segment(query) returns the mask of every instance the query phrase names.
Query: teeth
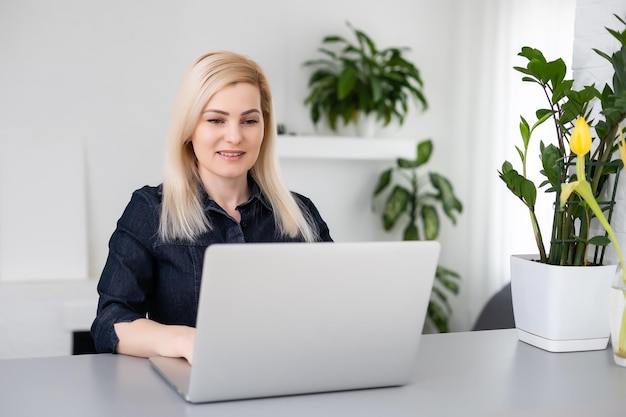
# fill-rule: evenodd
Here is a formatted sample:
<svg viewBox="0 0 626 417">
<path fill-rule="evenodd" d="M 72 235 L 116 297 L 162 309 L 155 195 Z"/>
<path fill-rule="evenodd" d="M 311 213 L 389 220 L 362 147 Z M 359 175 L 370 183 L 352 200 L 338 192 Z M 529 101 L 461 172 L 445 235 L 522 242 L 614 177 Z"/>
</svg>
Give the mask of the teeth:
<svg viewBox="0 0 626 417">
<path fill-rule="evenodd" d="M 227 157 L 234 157 L 239 156 L 243 153 L 241 152 L 219 152 L 219 154 L 220 154 Z"/>
</svg>

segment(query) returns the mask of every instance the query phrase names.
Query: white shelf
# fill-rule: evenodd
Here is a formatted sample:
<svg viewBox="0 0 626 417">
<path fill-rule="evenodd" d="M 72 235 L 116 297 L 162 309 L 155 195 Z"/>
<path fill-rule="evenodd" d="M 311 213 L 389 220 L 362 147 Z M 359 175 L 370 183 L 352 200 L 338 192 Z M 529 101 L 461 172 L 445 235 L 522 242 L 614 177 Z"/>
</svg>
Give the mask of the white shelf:
<svg viewBox="0 0 626 417">
<path fill-rule="evenodd" d="M 380 160 L 394 160 L 399 157 L 414 159 L 416 154 L 417 139 L 365 138 L 322 136 L 277 136 L 277 153 L 279 158 L 324 159 L 367 160 L 373 161 Z"/>
</svg>

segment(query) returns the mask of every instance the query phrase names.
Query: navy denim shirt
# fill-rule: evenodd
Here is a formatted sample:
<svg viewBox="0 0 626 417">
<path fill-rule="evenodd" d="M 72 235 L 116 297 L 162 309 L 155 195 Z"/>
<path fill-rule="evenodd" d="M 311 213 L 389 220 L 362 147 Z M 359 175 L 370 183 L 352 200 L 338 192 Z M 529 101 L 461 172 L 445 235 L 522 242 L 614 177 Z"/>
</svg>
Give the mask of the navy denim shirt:
<svg viewBox="0 0 626 417">
<path fill-rule="evenodd" d="M 249 200 L 236 208 L 241 213 L 241 222 L 237 222 L 205 193 L 202 201 L 213 228 L 192 242 L 186 241 L 163 242 L 158 235 L 162 196 L 162 186 L 154 187 L 146 186 L 134 192 L 109 242 L 109 254 L 98 285 L 99 301 L 96 315 L 91 331 L 98 352 L 113 352 L 118 341 L 114 328 L 114 323 L 131 321 L 147 317 L 160 323 L 195 326 L 198 304 L 202 268 L 205 249 L 212 243 L 302 241 L 302 239 L 282 236 L 278 232 L 271 207 L 260 192 L 257 184 L 252 183 L 252 194 Z M 320 241 L 332 241 L 326 224 L 313 204 L 308 198 L 292 193 L 304 210 L 308 210 L 317 228 Z"/>
</svg>

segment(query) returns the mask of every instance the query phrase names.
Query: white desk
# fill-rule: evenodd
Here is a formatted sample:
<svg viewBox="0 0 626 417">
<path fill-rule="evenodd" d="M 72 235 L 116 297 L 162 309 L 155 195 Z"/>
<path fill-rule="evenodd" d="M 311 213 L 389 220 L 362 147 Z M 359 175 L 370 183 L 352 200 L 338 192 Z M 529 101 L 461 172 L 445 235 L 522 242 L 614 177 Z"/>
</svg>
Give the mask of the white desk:
<svg viewBox="0 0 626 417">
<path fill-rule="evenodd" d="M 425 335 L 422 340 L 414 384 L 404 387 L 378 389 L 196 405 L 187 404 L 151 368 L 147 360 L 119 355 L 92 355 L 35 359 L 0 360 L 0 415 L 10 417 L 43 415 L 86 416 L 168 416 L 287 416 L 291 417 L 322 416 L 463 416 L 626 416 L 626 369 L 613 364 L 611 350 L 580 353 L 548 353 L 518 341 L 514 329 L 480 332 Z"/>
</svg>

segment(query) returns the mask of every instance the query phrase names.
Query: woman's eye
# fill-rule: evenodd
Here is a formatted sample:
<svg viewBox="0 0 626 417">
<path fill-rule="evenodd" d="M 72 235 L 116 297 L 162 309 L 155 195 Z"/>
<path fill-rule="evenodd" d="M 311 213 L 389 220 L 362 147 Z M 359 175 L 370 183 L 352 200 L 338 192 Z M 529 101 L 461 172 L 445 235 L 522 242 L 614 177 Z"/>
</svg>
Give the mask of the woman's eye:
<svg viewBox="0 0 626 417">
<path fill-rule="evenodd" d="M 257 124 L 259 121 L 256 119 L 245 119 L 243 122 L 244 124 L 249 125 Z"/>
<path fill-rule="evenodd" d="M 209 119 L 206 121 L 212 124 L 218 124 L 223 123 L 223 121 L 222 119 L 214 118 L 213 119 Z"/>
</svg>

